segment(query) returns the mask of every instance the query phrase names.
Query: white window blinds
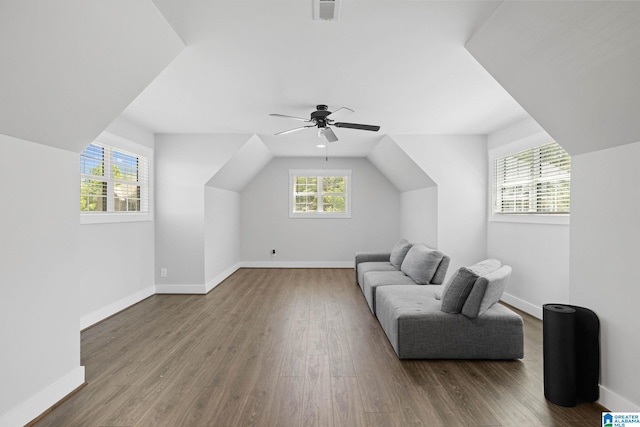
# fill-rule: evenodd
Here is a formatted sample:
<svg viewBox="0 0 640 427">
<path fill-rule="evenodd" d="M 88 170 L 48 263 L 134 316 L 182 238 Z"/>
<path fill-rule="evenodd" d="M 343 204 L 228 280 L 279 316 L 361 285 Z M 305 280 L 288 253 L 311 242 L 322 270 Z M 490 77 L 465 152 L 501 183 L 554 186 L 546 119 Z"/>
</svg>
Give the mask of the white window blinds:
<svg viewBox="0 0 640 427">
<path fill-rule="evenodd" d="M 570 210 L 570 178 L 571 160 L 567 152 L 555 142 L 549 143 L 496 159 L 494 165 L 494 189 L 493 212 L 497 214 L 568 214 Z"/>
<path fill-rule="evenodd" d="M 99 143 L 93 142 L 80 154 L 80 210 L 84 213 L 97 213 L 101 212 L 122 213 L 134 212 L 139 213 L 149 213 L 149 161 L 146 157 Z"/>
</svg>

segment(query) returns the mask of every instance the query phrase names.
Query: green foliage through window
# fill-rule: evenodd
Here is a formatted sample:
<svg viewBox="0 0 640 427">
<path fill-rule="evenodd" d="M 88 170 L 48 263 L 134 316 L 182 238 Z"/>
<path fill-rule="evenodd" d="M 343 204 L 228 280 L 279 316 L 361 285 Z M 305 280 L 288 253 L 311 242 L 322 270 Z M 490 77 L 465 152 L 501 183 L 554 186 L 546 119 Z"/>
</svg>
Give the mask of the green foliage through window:
<svg viewBox="0 0 640 427">
<path fill-rule="evenodd" d="M 348 195 L 348 187 L 349 175 L 324 176 L 299 174 L 297 175 L 292 175 L 293 200 L 292 207 L 293 214 L 348 214 L 348 205 L 347 201 Z"/>
<path fill-rule="evenodd" d="M 148 160 L 144 157 L 95 142 L 88 145 L 80 156 L 80 212 L 148 212 Z"/>
</svg>

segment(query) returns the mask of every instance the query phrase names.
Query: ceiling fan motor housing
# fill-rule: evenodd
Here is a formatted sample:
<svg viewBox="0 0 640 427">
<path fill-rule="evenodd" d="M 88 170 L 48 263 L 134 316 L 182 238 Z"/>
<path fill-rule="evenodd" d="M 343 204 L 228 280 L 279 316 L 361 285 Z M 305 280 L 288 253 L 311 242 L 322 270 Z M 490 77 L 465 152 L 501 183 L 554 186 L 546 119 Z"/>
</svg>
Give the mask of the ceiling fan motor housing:
<svg viewBox="0 0 640 427">
<path fill-rule="evenodd" d="M 328 109 L 327 105 L 317 105 L 317 111 L 311 113 L 311 121 L 315 122 L 319 128 L 326 128 L 328 123 L 326 117 L 332 113 Z"/>
</svg>

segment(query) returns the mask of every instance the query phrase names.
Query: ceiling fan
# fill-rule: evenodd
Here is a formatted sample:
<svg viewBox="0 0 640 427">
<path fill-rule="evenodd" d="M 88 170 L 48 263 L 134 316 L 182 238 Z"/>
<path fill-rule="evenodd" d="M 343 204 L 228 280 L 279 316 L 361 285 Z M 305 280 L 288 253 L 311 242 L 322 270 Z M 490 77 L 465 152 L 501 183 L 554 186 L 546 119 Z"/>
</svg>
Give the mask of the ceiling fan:
<svg viewBox="0 0 640 427">
<path fill-rule="evenodd" d="M 345 113 L 355 112 L 348 107 L 342 107 L 333 112 L 329 111 L 327 105 L 316 105 L 316 111 L 312 112 L 309 119 L 281 114 L 272 113 L 270 116 L 288 118 L 305 122 L 310 124 L 300 127 L 276 133 L 275 135 L 281 135 L 290 133 L 309 128 L 318 127 L 318 136 L 324 136 L 328 142 L 334 142 L 338 140 L 337 136 L 329 126 L 371 131 L 378 131 L 380 126 L 341 122 L 335 122 L 335 118 Z"/>
</svg>

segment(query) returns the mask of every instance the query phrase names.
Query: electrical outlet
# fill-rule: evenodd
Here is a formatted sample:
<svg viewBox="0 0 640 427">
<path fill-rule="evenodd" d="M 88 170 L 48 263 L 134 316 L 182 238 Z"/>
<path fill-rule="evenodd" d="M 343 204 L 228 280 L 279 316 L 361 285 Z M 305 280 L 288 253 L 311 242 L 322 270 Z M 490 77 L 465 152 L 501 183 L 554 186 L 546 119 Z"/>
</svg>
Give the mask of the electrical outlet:
<svg viewBox="0 0 640 427">
<path fill-rule="evenodd" d="M 161 268 L 160 271 L 160 276 L 164 278 L 168 277 L 167 276 L 167 268 Z"/>
</svg>

